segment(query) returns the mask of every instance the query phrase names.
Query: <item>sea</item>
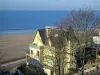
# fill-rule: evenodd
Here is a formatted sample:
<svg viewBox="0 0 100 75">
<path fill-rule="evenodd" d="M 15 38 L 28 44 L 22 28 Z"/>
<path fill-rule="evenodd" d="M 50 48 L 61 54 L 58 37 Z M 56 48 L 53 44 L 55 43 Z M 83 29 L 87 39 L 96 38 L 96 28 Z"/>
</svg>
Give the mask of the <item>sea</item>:
<svg viewBox="0 0 100 75">
<path fill-rule="evenodd" d="M 12 33 L 10 34 L 19 33 L 30 33 L 35 30 L 40 28 L 44 28 L 46 26 L 56 26 L 59 21 L 60 23 L 60 20 L 64 19 L 64 18 L 72 16 L 70 15 L 70 11 L 65 10 L 61 11 L 54 10 L 42 11 L 44 10 L 38 11 L 28 11 L 24 10 L 24 11 L 19 10 L 21 11 L 15 10 L 0 10 L 0 34 L 8 34 Z M 99 16 L 100 18 L 100 10 L 95 10 L 94 13 L 94 15 L 98 17 Z"/>
</svg>

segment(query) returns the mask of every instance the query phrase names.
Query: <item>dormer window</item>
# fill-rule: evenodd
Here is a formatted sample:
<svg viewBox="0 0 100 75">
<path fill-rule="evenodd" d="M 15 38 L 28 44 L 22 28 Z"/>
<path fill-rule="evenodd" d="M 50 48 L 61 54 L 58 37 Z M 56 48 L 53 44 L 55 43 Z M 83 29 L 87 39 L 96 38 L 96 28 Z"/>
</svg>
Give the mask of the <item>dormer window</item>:
<svg viewBox="0 0 100 75">
<path fill-rule="evenodd" d="M 38 50 L 37 52 L 37 56 L 39 56 L 40 52 Z"/>
<path fill-rule="evenodd" d="M 36 49 L 33 50 L 32 49 L 30 54 L 35 56 L 39 56 L 40 55 L 40 51 L 39 51 Z"/>
</svg>

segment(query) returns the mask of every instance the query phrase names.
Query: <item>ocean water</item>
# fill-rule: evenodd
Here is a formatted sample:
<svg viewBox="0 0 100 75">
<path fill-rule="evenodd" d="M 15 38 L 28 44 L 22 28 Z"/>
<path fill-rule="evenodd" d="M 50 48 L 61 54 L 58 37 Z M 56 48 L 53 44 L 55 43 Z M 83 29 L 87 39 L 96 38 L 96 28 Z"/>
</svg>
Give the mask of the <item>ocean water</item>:
<svg viewBox="0 0 100 75">
<path fill-rule="evenodd" d="M 29 33 L 34 34 L 32 33 L 36 32 L 37 29 L 27 29 L 25 30 L 12 30 L 0 31 L 0 35 L 13 34 L 28 34 Z"/>
<path fill-rule="evenodd" d="M 24 31 L 24 32 L 28 30 L 28 32 L 31 32 L 31 30 L 39 28 L 44 28 L 46 26 L 55 26 L 57 22 L 58 22 L 65 17 L 69 17 L 70 15 L 70 11 L 0 11 L 0 33 L 4 32 L 2 33 L 10 32 L 8 33 L 20 30 L 22 31 L 20 32 Z M 96 10 L 95 12 L 95 16 L 100 16 L 100 10 Z"/>
</svg>

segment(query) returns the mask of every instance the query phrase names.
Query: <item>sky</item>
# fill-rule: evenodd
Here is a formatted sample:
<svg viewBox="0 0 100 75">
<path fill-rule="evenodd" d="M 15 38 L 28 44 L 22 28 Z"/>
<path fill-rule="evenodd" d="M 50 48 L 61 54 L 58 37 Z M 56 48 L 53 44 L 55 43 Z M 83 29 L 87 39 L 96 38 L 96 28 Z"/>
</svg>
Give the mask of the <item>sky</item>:
<svg viewBox="0 0 100 75">
<path fill-rule="evenodd" d="M 0 0 L 0 10 L 69 10 L 73 9 L 86 8 L 91 8 L 95 10 L 100 10 L 100 0 Z"/>
</svg>

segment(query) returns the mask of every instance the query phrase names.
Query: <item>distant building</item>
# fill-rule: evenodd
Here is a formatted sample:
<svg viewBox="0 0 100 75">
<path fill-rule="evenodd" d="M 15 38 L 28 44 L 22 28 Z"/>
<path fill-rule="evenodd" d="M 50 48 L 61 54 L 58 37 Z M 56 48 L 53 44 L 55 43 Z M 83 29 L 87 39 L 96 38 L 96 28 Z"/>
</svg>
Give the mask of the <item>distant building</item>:
<svg viewBox="0 0 100 75">
<path fill-rule="evenodd" d="M 97 36 L 93 36 L 94 47 L 100 47 L 100 31 Z"/>
</svg>

